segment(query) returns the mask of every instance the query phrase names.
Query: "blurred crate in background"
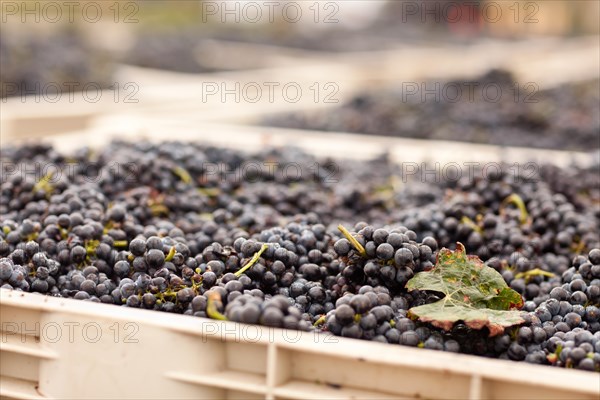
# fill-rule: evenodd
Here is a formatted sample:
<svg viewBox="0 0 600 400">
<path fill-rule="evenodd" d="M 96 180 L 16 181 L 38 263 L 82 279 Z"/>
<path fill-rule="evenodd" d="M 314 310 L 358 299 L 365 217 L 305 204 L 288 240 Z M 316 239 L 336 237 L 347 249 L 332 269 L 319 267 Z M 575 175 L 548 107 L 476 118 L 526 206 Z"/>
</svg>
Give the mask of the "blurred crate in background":
<svg viewBox="0 0 600 400">
<path fill-rule="evenodd" d="M 318 40 L 327 41 L 321 34 L 339 32 L 359 32 L 368 37 L 373 48 L 381 46 L 386 39 L 394 38 L 400 46 L 404 40 L 425 39 L 432 35 L 445 40 L 455 36 L 459 38 L 467 36 L 474 39 L 484 36 L 515 38 L 534 35 L 575 35 L 596 34 L 600 32 L 598 20 L 600 2 L 584 0 L 529 1 L 525 0 L 504 1 L 484 0 L 446 0 L 426 1 L 422 0 L 326 1 L 303 2 L 280 0 L 269 6 L 259 2 L 240 0 L 226 2 L 193 0 L 158 1 L 98 2 L 87 0 L 77 1 L 74 6 L 70 3 L 30 1 L 14 2 L 2 0 L 2 33 L 21 30 L 45 32 L 64 29 L 67 25 L 79 29 L 98 45 L 121 53 L 127 51 L 139 32 L 157 32 L 193 28 L 199 35 L 198 39 L 221 38 L 276 44 L 292 44 L 296 46 L 318 46 Z M 21 15 L 24 10 L 38 12 L 42 17 L 36 20 L 36 15 Z M 61 18 L 55 19 L 56 12 L 63 14 Z"/>
<path fill-rule="evenodd" d="M 499 1 L 487 0 L 482 3 L 482 7 L 488 7 L 489 22 L 487 28 L 490 34 L 497 37 L 517 37 L 533 35 L 556 35 L 565 36 L 587 34 L 598 34 L 600 30 L 598 18 L 600 14 L 600 2 L 583 0 L 565 1 L 529 1 L 525 0 L 513 1 Z M 496 11 L 500 12 L 499 16 L 495 17 Z"/>
</svg>

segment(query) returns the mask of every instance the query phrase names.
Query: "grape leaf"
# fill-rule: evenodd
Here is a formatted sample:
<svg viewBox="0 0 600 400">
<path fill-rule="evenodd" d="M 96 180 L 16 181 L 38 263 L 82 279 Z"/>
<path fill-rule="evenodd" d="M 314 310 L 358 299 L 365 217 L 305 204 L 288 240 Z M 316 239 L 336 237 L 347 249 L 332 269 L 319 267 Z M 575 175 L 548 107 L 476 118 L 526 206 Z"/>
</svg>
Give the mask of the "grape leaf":
<svg viewBox="0 0 600 400">
<path fill-rule="evenodd" d="M 465 248 L 461 243 L 457 243 L 457 251 L 452 251 L 443 247 L 438 253 L 435 267 L 431 271 L 417 273 L 406 285 L 407 290 L 422 290 L 435 291 L 444 294 L 444 298 L 434 303 L 414 307 L 409 310 L 409 315 L 447 331 L 451 329 L 454 323 L 461 320 L 468 326 L 474 329 L 481 329 L 487 325 L 491 337 L 502 333 L 504 328 L 525 322 L 519 309 L 523 306 L 523 300 L 519 293 L 509 288 L 501 275 L 495 270 L 485 265 L 478 257 L 466 255 Z"/>
</svg>

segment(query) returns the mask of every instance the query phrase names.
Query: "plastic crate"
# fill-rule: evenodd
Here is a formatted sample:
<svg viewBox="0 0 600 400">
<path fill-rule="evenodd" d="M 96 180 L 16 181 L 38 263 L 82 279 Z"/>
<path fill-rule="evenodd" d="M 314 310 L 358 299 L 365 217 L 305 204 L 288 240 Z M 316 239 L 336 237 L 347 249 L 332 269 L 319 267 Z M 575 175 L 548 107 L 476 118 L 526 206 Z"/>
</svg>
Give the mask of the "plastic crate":
<svg viewBox="0 0 600 400">
<path fill-rule="evenodd" d="M 0 348 L 0 397 L 20 399 L 113 398 L 268 399 L 353 399 L 357 398 L 398 399 L 597 399 L 600 392 L 599 374 L 505 361 L 340 338 L 329 335 L 277 329 L 58 298 L 0 289 L 0 321 L 2 329 Z"/>
<path fill-rule="evenodd" d="M 306 333 L 65 299 L 0 289 L 0 398 L 31 399 L 98 398 L 169 398 L 218 399 L 222 398 L 315 399 L 401 398 L 414 399 L 596 399 L 600 396 L 600 376 L 595 373 L 555 368 L 341 338 L 325 334 Z M 133 140 L 144 137 L 154 140 L 193 140 L 252 151 L 267 145 L 295 144 L 316 155 L 330 155 L 333 148 L 340 157 L 371 157 L 388 149 L 395 161 L 443 160 L 450 154 L 453 159 L 491 161 L 539 158 L 559 164 L 589 161 L 598 156 L 587 154 L 450 143 L 439 146 L 445 151 L 432 153 L 430 141 L 263 128 L 204 124 L 161 125 L 151 120 L 136 130 L 122 119 L 97 120 L 93 128 L 76 134 L 47 137 L 48 141 L 65 151 L 82 145 L 101 146 L 113 137 Z M 4 145 L 15 138 L 2 138 Z"/>
<path fill-rule="evenodd" d="M 554 368 L 335 337 L 327 334 L 306 333 L 65 299 L 0 289 L 0 397 L 24 399 L 105 398 L 182 398 L 353 399 L 363 398 L 478 399 L 597 399 L 600 394 L 600 376 L 596 373 Z M 100 146 L 113 138 L 164 140 L 194 140 L 205 144 L 223 145 L 226 137 L 228 147 L 248 151 L 258 150 L 266 144 L 273 146 L 294 144 L 316 155 L 329 155 L 334 147 L 340 156 L 353 158 L 372 157 L 387 149 L 395 161 L 437 159 L 450 152 L 452 159 L 488 161 L 540 159 L 564 165 L 574 162 L 585 164 L 598 157 L 591 154 L 449 143 L 439 146 L 445 152 L 433 152 L 428 141 L 340 134 L 212 124 L 168 126 L 152 122 L 135 130 L 135 121 L 112 119 L 102 120 L 92 129 L 74 134 L 57 135 L 45 139 L 64 152 L 83 145 Z"/>
</svg>

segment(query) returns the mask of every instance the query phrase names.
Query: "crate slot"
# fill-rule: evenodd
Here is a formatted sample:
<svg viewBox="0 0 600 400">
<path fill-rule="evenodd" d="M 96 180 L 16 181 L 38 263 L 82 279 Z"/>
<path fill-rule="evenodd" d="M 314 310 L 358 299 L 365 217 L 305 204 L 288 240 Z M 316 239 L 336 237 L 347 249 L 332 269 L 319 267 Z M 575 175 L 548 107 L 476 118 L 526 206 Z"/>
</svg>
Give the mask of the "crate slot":
<svg viewBox="0 0 600 400">
<path fill-rule="evenodd" d="M 182 372 L 171 372 L 167 373 L 167 377 L 182 382 L 226 389 L 233 387 L 242 391 L 258 394 L 266 394 L 266 381 L 263 375 L 249 373 L 236 371 L 224 371 L 220 372 L 205 374 L 207 373 L 198 374 Z"/>
<path fill-rule="evenodd" d="M 206 349 L 210 347 L 213 360 L 213 367 L 199 366 L 198 373 L 187 370 L 179 370 L 167 372 L 166 377 L 178 381 L 208 387 L 227 389 L 236 388 L 232 393 L 239 391 L 261 395 L 263 399 L 267 391 L 266 372 L 267 346 L 258 343 L 224 342 L 214 339 L 195 339 L 203 343 L 202 349 Z"/>
<path fill-rule="evenodd" d="M 262 394 L 252 393 L 234 390 L 226 390 L 222 398 L 229 400 L 264 400 L 266 395 Z"/>
<path fill-rule="evenodd" d="M 408 397 L 398 397 L 398 395 L 391 394 L 369 390 L 356 389 L 349 387 L 338 387 L 335 385 L 323 383 L 323 384 L 297 380 L 293 380 L 275 389 L 274 392 L 276 399 L 294 399 L 303 400 L 309 398 L 332 399 L 387 399 L 394 400 L 409 399 Z"/>
<path fill-rule="evenodd" d="M 566 399 L 597 400 L 600 392 L 600 377 L 598 380 L 598 390 L 595 394 L 587 393 L 576 393 L 572 390 L 562 390 L 557 387 L 543 387 L 526 383 L 512 382 L 508 382 L 490 379 L 483 379 L 482 384 L 482 388 L 481 399 L 492 400 L 501 400 L 509 398 L 515 398 L 518 393 L 518 398 L 529 399 L 537 398 L 547 400 L 562 400 Z"/>
<path fill-rule="evenodd" d="M 479 375 L 473 375 L 471 378 L 470 383 L 469 396 L 469 400 L 478 400 L 482 398 L 482 384 L 483 378 Z"/>
<path fill-rule="evenodd" d="M 46 397 L 41 395 L 37 390 L 37 383 L 31 381 L 3 376 L 0 376 L 0 397 L 3 399 L 29 399 L 33 400 L 44 399 L 49 399 Z"/>
<path fill-rule="evenodd" d="M 364 394 L 371 393 L 376 397 L 432 398 L 461 399 L 469 398 L 471 385 L 471 376 L 443 370 L 422 369 L 415 365 L 392 365 L 353 358 L 333 356 L 329 354 L 323 354 L 303 352 L 286 349 L 278 349 L 276 370 L 280 371 L 273 380 L 275 385 L 274 394 L 286 397 L 301 398 L 305 385 L 310 385 L 309 392 L 304 392 L 304 396 L 313 390 L 324 391 L 323 396 L 327 393 L 335 394 L 339 392 L 338 386 L 343 389 L 342 398 L 347 398 L 346 393 L 357 391 Z M 434 386 L 428 383 L 433 381 L 437 382 Z M 279 388 L 284 388 L 282 393 Z"/>
<path fill-rule="evenodd" d="M 2 338 L 2 352 L 7 352 L 20 354 L 43 359 L 53 359 L 57 357 L 56 354 L 51 351 L 44 349 L 41 344 L 39 337 L 36 337 L 28 335 L 17 335 L 10 332 L 1 331 L 0 334 Z"/>
<path fill-rule="evenodd" d="M 9 352 L 2 350 L 0 353 L 0 376 L 2 377 L 17 378 L 25 380 L 39 382 L 39 359 L 32 356 Z"/>
<path fill-rule="evenodd" d="M 254 343 L 231 342 L 227 342 L 225 350 L 226 368 L 228 370 L 244 372 L 252 374 L 259 374 L 265 376 L 267 368 L 267 346 L 262 344 Z"/>
</svg>

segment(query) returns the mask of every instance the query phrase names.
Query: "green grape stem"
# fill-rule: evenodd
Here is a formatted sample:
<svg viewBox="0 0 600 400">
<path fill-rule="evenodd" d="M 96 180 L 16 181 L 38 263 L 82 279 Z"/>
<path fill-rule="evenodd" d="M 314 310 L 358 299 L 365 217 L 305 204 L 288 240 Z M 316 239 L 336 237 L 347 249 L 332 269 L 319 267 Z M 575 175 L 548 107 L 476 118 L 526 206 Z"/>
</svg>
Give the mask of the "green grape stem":
<svg viewBox="0 0 600 400">
<path fill-rule="evenodd" d="M 542 276 L 551 278 L 556 276 L 554 273 L 542 270 L 543 269 L 536 268 L 525 272 L 522 272 L 518 273 L 515 275 L 515 279 L 525 279 L 526 282 L 529 282 L 533 277 L 538 276 Z"/>
<path fill-rule="evenodd" d="M 236 272 L 233 274 L 237 277 L 241 276 L 244 272 L 254 265 L 259 259 L 263 252 L 268 248 L 268 244 L 263 244 L 258 252 L 254 254 L 254 255 L 248 264 L 247 264 L 242 268 Z"/>
<path fill-rule="evenodd" d="M 100 241 L 96 240 L 90 240 L 86 241 L 85 245 L 87 256 L 91 256 L 95 255 L 96 248 L 100 245 Z"/>
<path fill-rule="evenodd" d="M 353 246 L 359 253 L 363 258 L 366 258 L 367 256 L 366 252 L 364 248 L 351 234 L 342 224 L 338 225 L 338 229 L 344 236 Z"/>
<path fill-rule="evenodd" d="M 529 217 L 529 215 L 524 202 L 520 196 L 514 193 L 509 196 L 502 202 L 501 209 L 507 205 L 512 204 L 516 206 L 521 212 L 520 217 L 520 221 L 521 225 L 525 224 Z"/>
<path fill-rule="evenodd" d="M 219 293 L 215 292 L 211 292 L 208 296 L 208 300 L 207 305 L 206 312 L 208 316 L 213 319 L 226 321 L 228 319 L 224 315 L 219 312 L 217 308 L 217 304 L 221 302 Z"/>
<path fill-rule="evenodd" d="M 313 325 L 315 327 L 317 327 L 323 325 L 326 321 L 326 315 L 321 315 L 315 322 Z"/>
<path fill-rule="evenodd" d="M 175 246 L 171 246 L 170 250 L 166 257 L 165 256 L 165 261 L 168 262 L 172 260 L 176 252 Z"/>
<path fill-rule="evenodd" d="M 462 223 L 468 226 L 474 230 L 475 231 L 481 234 L 483 232 L 482 231 L 481 227 L 476 224 L 472 219 L 466 216 L 463 216 L 461 219 L 461 223 Z"/>
<path fill-rule="evenodd" d="M 54 187 L 50 182 L 54 175 L 54 171 L 51 171 L 43 177 L 35 184 L 33 188 L 33 192 L 37 192 L 42 190 L 49 194 L 54 191 Z"/>
<path fill-rule="evenodd" d="M 188 171 L 183 168 L 179 166 L 178 166 L 173 169 L 174 174 L 178 176 L 185 184 L 188 184 L 192 183 L 192 178 Z"/>
</svg>

